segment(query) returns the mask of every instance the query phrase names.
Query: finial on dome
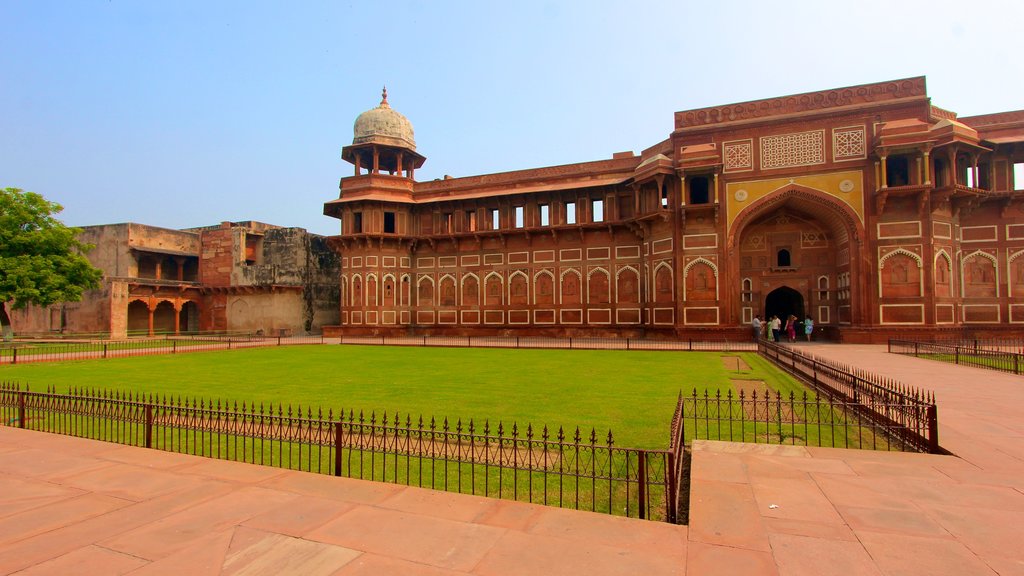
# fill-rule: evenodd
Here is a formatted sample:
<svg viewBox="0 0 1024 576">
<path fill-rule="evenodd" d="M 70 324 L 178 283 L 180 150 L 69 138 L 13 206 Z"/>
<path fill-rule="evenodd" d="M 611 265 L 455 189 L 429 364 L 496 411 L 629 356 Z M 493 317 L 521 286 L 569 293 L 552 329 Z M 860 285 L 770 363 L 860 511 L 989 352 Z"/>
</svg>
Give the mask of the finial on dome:
<svg viewBox="0 0 1024 576">
<path fill-rule="evenodd" d="M 390 108 L 390 106 L 388 102 L 387 101 L 387 93 L 386 86 L 384 86 L 382 92 L 382 100 L 379 106 L 379 107 L 384 108 Z"/>
</svg>

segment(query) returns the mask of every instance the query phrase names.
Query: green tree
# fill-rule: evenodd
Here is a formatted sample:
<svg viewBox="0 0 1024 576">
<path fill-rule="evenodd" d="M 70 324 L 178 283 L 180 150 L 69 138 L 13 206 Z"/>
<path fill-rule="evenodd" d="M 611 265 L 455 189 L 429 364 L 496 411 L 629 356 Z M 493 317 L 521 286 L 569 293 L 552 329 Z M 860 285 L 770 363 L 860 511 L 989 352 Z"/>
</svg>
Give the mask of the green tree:
<svg viewBox="0 0 1024 576">
<path fill-rule="evenodd" d="M 13 334 L 8 308 L 21 309 L 31 304 L 45 307 L 57 302 L 78 301 L 85 290 L 98 288 L 102 272 L 92 266 L 84 254 L 93 247 L 79 242 L 76 237 L 81 230 L 67 226 L 52 216 L 64 209 L 60 205 L 46 200 L 42 195 L 13 188 L 5 188 L 0 193 L 0 322 L 5 340 L 9 340 Z"/>
</svg>

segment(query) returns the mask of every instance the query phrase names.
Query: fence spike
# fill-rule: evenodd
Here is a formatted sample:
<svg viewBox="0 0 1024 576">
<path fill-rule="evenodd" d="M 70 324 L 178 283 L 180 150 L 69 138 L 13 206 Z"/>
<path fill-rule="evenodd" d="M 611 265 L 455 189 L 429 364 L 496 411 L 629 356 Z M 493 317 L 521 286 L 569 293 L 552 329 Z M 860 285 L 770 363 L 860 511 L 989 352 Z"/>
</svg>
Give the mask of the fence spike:
<svg viewBox="0 0 1024 576">
<path fill-rule="evenodd" d="M 612 431 L 610 428 L 607 435 L 607 444 L 610 449 L 614 443 Z"/>
<path fill-rule="evenodd" d="M 596 444 L 597 439 L 596 430 L 597 429 L 592 428 L 590 436 L 590 442 L 592 445 Z"/>
</svg>

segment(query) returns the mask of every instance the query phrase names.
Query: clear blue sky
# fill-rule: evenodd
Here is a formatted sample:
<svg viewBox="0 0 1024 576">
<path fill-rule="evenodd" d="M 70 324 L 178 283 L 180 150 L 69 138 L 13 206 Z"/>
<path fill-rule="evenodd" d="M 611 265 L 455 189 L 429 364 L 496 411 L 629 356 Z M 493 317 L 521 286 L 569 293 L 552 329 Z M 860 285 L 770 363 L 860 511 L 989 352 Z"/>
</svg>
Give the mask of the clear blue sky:
<svg viewBox="0 0 1024 576">
<path fill-rule="evenodd" d="M 390 104 L 414 123 L 418 150 L 428 158 L 417 179 L 469 175 L 601 159 L 621 150 L 640 150 L 665 138 L 672 131 L 673 111 L 926 74 L 933 103 L 966 115 L 1024 109 L 1023 1 L 689 2 L 504 2 L 303 2 L 81 1 L 0 0 L 0 184 L 36 191 L 66 206 L 62 218 L 73 226 L 130 221 L 175 228 L 251 219 L 336 234 L 336 220 L 322 216 L 322 203 L 337 197 L 337 179 L 353 174 L 339 150 L 351 142 L 354 117 L 379 103 L 381 86 L 387 84 Z"/>
</svg>

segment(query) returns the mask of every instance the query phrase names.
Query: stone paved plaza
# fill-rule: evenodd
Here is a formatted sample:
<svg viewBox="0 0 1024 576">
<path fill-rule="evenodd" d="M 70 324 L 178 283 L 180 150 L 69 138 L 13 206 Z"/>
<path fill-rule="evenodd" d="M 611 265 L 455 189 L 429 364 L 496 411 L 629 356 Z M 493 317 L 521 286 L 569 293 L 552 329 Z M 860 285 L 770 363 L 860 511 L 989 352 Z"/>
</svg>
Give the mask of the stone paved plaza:
<svg viewBox="0 0 1024 576">
<path fill-rule="evenodd" d="M 852 450 L 697 442 L 693 450 L 690 525 L 679 526 L 227 462 L 0 427 L 0 574 L 292 574 L 315 575 L 400 574 L 406 575 L 667 574 L 1024 575 L 1021 527 L 1024 519 L 1024 377 L 888 354 L 879 346 L 814 345 L 811 353 L 886 375 L 938 395 L 941 444 L 956 456 L 869 452 Z"/>
</svg>

